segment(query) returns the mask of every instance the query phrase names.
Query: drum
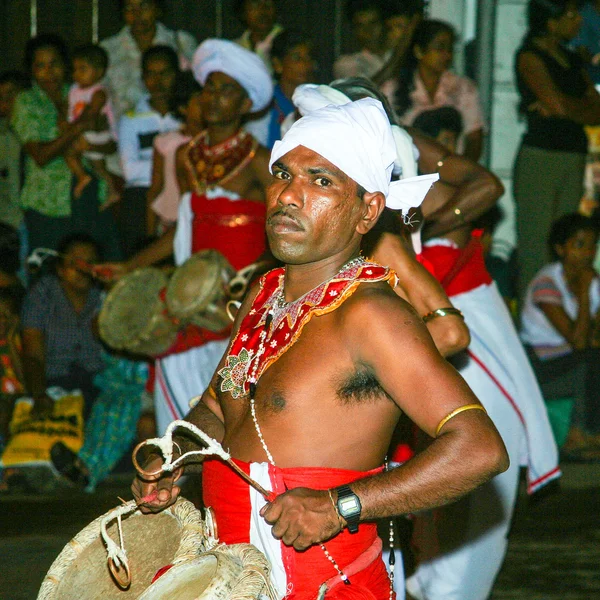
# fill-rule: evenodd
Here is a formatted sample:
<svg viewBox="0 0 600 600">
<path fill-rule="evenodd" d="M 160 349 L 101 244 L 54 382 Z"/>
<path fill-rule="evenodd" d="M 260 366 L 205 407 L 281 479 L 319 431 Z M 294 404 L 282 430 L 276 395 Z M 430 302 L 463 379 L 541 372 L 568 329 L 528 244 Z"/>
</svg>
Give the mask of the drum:
<svg viewBox="0 0 600 600">
<path fill-rule="evenodd" d="M 180 324 L 167 313 L 163 297 L 163 291 L 167 285 L 167 277 L 161 270 L 150 267 L 137 270 L 122 278 L 112 289 L 105 299 L 99 314 L 99 329 L 101 338 L 112 348 L 142 355 L 155 356 L 162 354 L 174 343 Z"/>
<path fill-rule="evenodd" d="M 200 554 L 197 558 L 179 564 L 170 569 L 156 580 L 138 599 L 142 600 L 245 600 L 269 598 L 273 600 L 277 597 L 270 583 L 270 567 L 264 555 L 256 548 L 249 544 L 236 544 L 231 546 L 221 545 L 211 551 Z"/>
<path fill-rule="evenodd" d="M 42 583 L 37 600 L 62 600 L 74 598 L 81 600 L 100 600 L 137 599 L 150 585 L 157 571 L 168 565 L 178 565 L 195 558 L 202 552 L 210 550 L 215 543 L 201 514 L 190 501 L 180 498 L 173 506 L 157 514 L 143 515 L 138 511 L 130 513 L 121 519 L 121 528 L 131 576 L 131 585 L 124 591 L 114 580 L 107 565 L 107 549 L 101 537 L 101 525 L 114 510 L 96 519 L 77 534 L 65 547 L 53 563 Z M 106 529 L 112 540 L 118 541 L 120 537 L 118 523 L 112 520 Z M 134 511 L 135 505 L 132 501 L 126 504 Z"/>
<path fill-rule="evenodd" d="M 228 283 L 235 275 L 235 271 L 222 254 L 215 250 L 210 249 L 201 251 L 193 255 L 179 267 L 174 272 L 167 286 L 166 295 L 166 303 L 170 314 L 184 322 L 189 322 L 214 332 L 222 331 L 231 324 L 226 308 L 228 299 L 227 288 Z"/>
</svg>

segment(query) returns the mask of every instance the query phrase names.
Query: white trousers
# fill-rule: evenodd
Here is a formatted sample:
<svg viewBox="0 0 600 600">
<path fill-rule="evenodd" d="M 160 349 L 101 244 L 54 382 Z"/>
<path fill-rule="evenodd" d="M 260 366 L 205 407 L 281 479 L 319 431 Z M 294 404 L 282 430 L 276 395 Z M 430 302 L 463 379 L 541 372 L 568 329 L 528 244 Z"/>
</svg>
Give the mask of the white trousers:
<svg viewBox="0 0 600 600">
<path fill-rule="evenodd" d="M 496 286 L 492 284 L 451 298 L 454 305 L 462 310 L 473 337 L 469 348 L 451 361 L 483 404 L 502 437 L 511 461 L 509 469 L 453 505 L 416 514 L 413 540 L 417 553 L 417 570 L 407 581 L 407 591 L 418 600 L 487 600 L 504 559 L 508 542 L 507 538 L 517 494 L 520 467 L 528 453 L 526 433 L 522 418 L 525 404 L 530 403 L 547 419 L 540 393 L 528 363 L 519 359 L 524 353 Z M 548 455 L 556 449 L 549 446 Z"/>
<path fill-rule="evenodd" d="M 190 408 L 189 403 L 191 399 L 203 393 L 210 383 L 219 362 L 227 348 L 229 340 L 225 339 L 208 343 L 181 353 L 175 354 L 156 360 L 155 387 L 155 408 L 158 434 L 162 436 L 169 424 L 174 420 L 184 418 Z"/>
</svg>

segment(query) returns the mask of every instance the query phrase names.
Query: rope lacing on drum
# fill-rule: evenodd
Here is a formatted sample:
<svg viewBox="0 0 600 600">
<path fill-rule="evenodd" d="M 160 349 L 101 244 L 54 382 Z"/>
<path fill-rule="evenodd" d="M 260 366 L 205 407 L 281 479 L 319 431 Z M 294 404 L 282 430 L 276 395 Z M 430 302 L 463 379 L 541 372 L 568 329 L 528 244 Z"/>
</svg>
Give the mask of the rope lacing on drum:
<svg viewBox="0 0 600 600">
<path fill-rule="evenodd" d="M 127 570 L 128 564 L 124 542 L 122 527 L 122 516 L 128 514 L 137 510 L 137 506 L 134 502 L 130 502 L 122 506 L 116 508 L 103 518 L 101 525 L 101 535 L 103 540 L 106 545 L 107 549 L 108 558 L 112 560 L 117 568 L 123 567 Z M 116 518 L 118 525 L 120 548 L 109 535 L 107 529 L 108 524 Z"/>
</svg>

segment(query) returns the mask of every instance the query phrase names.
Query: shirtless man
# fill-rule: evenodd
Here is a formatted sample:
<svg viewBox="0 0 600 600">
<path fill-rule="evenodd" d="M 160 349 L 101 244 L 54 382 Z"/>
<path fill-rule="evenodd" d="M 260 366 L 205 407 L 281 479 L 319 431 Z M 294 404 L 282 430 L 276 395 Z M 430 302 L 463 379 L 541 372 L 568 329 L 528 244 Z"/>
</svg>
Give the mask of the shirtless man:
<svg viewBox="0 0 600 600">
<path fill-rule="evenodd" d="M 247 473 L 278 496 L 269 504 L 217 458 L 203 462 L 204 502 L 214 509 L 222 543 L 253 542 L 268 556 L 279 597 L 299 599 L 348 597 L 346 590 L 383 600 L 391 595 L 375 525 L 367 521 L 451 502 L 508 467 L 506 452 L 497 431 L 468 387 L 437 351 L 423 323 L 410 306 L 393 292 L 394 276 L 390 270 L 359 258 L 360 238 L 374 226 L 386 202 L 399 190 L 390 180 L 395 151 L 388 120 L 378 101 L 366 99 L 339 107 L 327 106 L 298 121 L 274 148 L 271 158 L 273 181 L 267 192 L 267 233 L 272 252 L 287 266 L 268 273 L 244 301 L 234 324 L 234 336 L 209 388 L 187 418 L 223 444 Z M 403 410 L 434 440 L 427 450 L 393 471 L 380 472 L 395 424 Z M 155 491 L 155 499 L 142 504 L 144 512 L 157 512 L 175 501 L 179 491 L 171 474 L 155 481 L 137 479 L 131 487 L 137 500 Z M 176 439 L 183 452 L 195 445 L 182 435 Z M 149 457 L 147 467 L 153 469 L 162 459 Z M 352 588 L 340 584 L 349 577 Z"/>
<path fill-rule="evenodd" d="M 196 252 L 207 249 L 215 249 L 222 253 L 237 271 L 256 261 L 266 250 L 264 229 L 265 209 L 265 188 L 271 180 L 268 168 L 269 152 L 249 134 L 241 129 L 243 117 L 250 112 L 264 109 L 270 102 L 273 88 L 270 76 L 262 61 L 253 53 L 230 41 L 210 39 L 202 43 L 193 55 L 193 74 L 202 86 L 201 109 L 207 128 L 177 153 L 178 182 L 183 193 L 180 204 L 176 228 L 170 229 L 154 243 L 121 265 L 109 265 L 120 276 L 138 268 L 150 266 L 174 254 L 176 264 L 180 265 Z M 156 360 L 155 402 L 158 430 L 162 433 L 173 419 L 182 418 L 189 409 L 189 400 L 207 387 L 216 366 L 227 345 L 230 331 L 214 332 L 188 325 L 166 355 Z"/>
</svg>

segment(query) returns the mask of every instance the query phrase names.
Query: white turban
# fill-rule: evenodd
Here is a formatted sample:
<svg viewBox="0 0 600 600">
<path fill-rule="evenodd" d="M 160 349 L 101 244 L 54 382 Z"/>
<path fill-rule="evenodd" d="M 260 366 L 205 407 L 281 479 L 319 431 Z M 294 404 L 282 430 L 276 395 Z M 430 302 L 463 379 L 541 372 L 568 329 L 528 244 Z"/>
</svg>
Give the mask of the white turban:
<svg viewBox="0 0 600 600">
<path fill-rule="evenodd" d="M 206 39 L 195 51 L 192 63 L 192 69 L 195 79 L 203 86 L 209 75 L 214 72 L 220 72 L 229 76 L 239 83 L 247 93 L 252 103 L 252 112 L 259 112 L 268 106 L 271 101 L 273 93 L 273 85 L 271 77 L 263 61 L 254 53 L 233 42 L 219 39 Z"/>
<path fill-rule="evenodd" d="M 302 116 L 309 112 L 330 104 L 341 105 L 351 101 L 349 97 L 337 89 L 326 85 L 302 84 L 295 89 L 292 100 Z M 396 147 L 397 156 L 395 161 L 393 174 L 402 178 L 410 178 L 417 175 L 417 165 L 418 151 L 415 146 L 410 135 L 402 128 L 394 124 L 392 130 Z"/>
<path fill-rule="evenodd" d="M 400 209 L 406 214 L 407 209 L 419 206 L 433 183 L 440 177 L 436 174 L 428 175 L 391 182 L 392 173 L 397 154 L 391 127 L 381 102 L 372 98 L 366 98 L 340 105 L 329 104 L 315 110 L 310 110 L 290 128 L 281 141 L 276 142 L 271 153 L 270 166 L 290 151 L 299 146 L 303 146 L 315 152 L 333 164 L 369 192 L 382 192 L 386 197 L 386 205 L 393 209 Z M 319 91 L 308 89 L 308 93 L 313 100 L 318 100 Z"/>
</svg>

